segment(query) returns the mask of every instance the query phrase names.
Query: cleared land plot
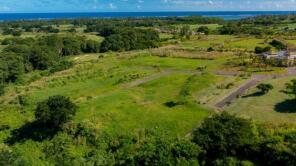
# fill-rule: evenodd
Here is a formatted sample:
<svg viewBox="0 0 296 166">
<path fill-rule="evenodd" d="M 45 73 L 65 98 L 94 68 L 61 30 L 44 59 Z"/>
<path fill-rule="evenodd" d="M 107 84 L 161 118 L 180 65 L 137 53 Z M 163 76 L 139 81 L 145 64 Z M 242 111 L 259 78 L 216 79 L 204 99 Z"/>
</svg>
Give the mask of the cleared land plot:
<svg viewBox="0 0 296 166">
<path fill-rule="evenodd" d="M 101 54 L 89 54 L 91 55 L 78 56 L 73 58 L 76 65 L 71 69 L 48 76 L 42 76 L 42 73 L 33 73 L 26 75 L 26 83 L 23 85 L 11 85 L 4 96 L 0 97 L 0 101 L 3 105 L 0 112 L 3 121 L 0 124 L 7 124 L 13 129 L 19 127 L 26 122 L 33 120 L 36 103 L 45 99 L 53 95 L 62 95 L 70 97 L 79 107 L 79 111 L 75 119 L 76 122 L 89 122 L 95 125 L 101 130 L 111 132 L 132 132 L 144 129 L 154 129 L 167 131 L 172 135 L 184 136 L 194 128 L 206 117 L 212 112 L 211 109 L 201 105 L 195 100 L 195 96 L 205 88 L 206 89 L 215 85 L 217 81 L 223 81 L 213 74 L 199 74 L 195 67 L 208 64 L 209 69 L 214 69 L 222 64 L 223 59 L 208 60 L 190 59 L 150 56 L 121 57 L 110 54 L 106 54 L 104 58 L 101 58 Z M 18 95 L 27 99 L 27 103 L 21 107 L 18 103 Z M 171 107 L 166 103 L 179 101 L 185 102 Z M 0 133 L 0 139 L 4 139 L 9 133 Z M 155 77 L 152 76 L 167 71 L 170 73 Z M 140 80 L 140 83 L 133 86 L 126 86 L 137 81 Z M 154 78 L 145 80 L 145 78 L 150 78 Z"/>
</svg>

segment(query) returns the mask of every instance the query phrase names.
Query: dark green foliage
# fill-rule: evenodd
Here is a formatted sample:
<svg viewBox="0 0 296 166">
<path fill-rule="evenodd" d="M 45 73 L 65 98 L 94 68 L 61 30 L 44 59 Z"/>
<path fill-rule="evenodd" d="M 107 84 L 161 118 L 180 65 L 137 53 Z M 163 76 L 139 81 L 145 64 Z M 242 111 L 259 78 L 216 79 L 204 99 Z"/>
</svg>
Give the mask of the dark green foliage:
<svg viewBox="0 0 296 166">
<path fill-rule="evenodd" d="M 2 34 L 5 35 L 6 35 L 21 36 L 22 32 L 20 29 L 10 28 L 4 28 Z"/>
<path fill-rule="evenodd" d="M 153 30 L 132 29 L 123 29 L 115 33 L 106 37 L 104 41 L 101 44 L 100 52 L 101 51 L 102 52 L 111 51 L 127 51 L 131 50 L 140 49 L 153 48 L 158 46 L 160 40 L 157 32 Z"/>
<path fill-rule="evenodd" d="M 12 132 L 22 139 L 13 141 L 19 142 L 24 138 L 41 142 L 45 162 L 57 165 L 150 165 L 154 166 L 171 165 L 207 165 L 222 166 L 226 165 L 241 166 L 266 165 L 276 166 L 277 165 L 296 165 L 296 149 L 295 142 L 296 134 L 287 130 L 282 131 L 273 129 L 270 133 L 265 127 L 256 125 L 247 120 L 224 113 L 207 119 L 193 134 L 193 141 L 183 138 L 170 137 L 163 132 L 159 131 L 150 131 L 144 130 L 140 131 L 135 135 L 127 134 L 127 135 L 107 133 L 103 132 L 90 122 L 77 123 L 71 122 L 64 124 L 63 128 L 53 134 L 46 130 L 52 130 L 53 125 L 46 129 L 46 124 L 38 122 L 23 128 L 21 133 Z M 0 148 L 0 159 L 5 158 L 2 162 L 8 163 L 16 161 L 22 161 L 19 155 L 10 150 L 9 153 L 1 153 L 1 146 Z M 58 103 L 55 108 L 61 109 Z M 49 110 L 49 106 L 41 107 Z M 43 134 L 51 134 L 50 138 Z M 40 128 L 40 123 L 45 126 Z M 49 115 L 48 112 L 43 115 Z"/>
<path fill-rule="evenodd" d="M 213 163 L 214 166 L 254 166 L 254 163 L 253 163 L 249 161 L 242 161 L 234 157 L 226 157 L 224 158 L 215 160 Z"/>
<path fill-rule="evenodd" d="M 15 152 L 15 151 L 4 145 L 1 145 L 0 143 L 0 165 L 3 166 L 29 166 L 30 164 L 24 161 L 20 156 L 20 155 Z"/>
<path fill-rule="evenodd" d="M 38 32 L 53 33 L 59 33 L 60 31 L 60 30 L 51 26 L 45 26 L 47 27 L 43 27 L 39 28 Z"/>
<path fill-rule="evenodd" d="M 266 94 L 267 93 L 274 88 L 273 87 L 271 84 L 266 84 L 262 83 L 258 85 L 257 88 L 258 89 L 260 90 L 262 94 Z"/>
<path fill-rule="evenodd" d="M 193 141 L 202 147 L 206 152 L 207 159 L 222 158 L 228 156 L 236 156 L 247 150 L 244 148 L 249 148 L 255 143 L 257 139 L 253 131 L 253 127 L 250 121 L 240 118 L 238 118 L 227 113 L 223 113 L 220 115 L 214 115 L 213 117 L 206 119 L 199 129 L 195 131 L 193 137 Z"/>
<path fill-rule="evenodd" d="M 83 42 L 85 41 L 83 41 L 77 37 L 66 37 L 62 38 L 63 43 L 62 54 L 63 56 L 76 55 L 80 54 L 81 52 L 82 46 L 83 48 Z"/>
<path fill-rule="evenodd" d="M 258 54 L 265 53 L 266 52 L 270 52 L 271 51 L 271 47 L 267 46 L 268 47 L 257 47 L 259 46 L 255 47 L 255 53 Z"/>
<path fill-rule="evenodd" d="M 239 22 L 229 22 L 218 29 L 218 32 L 221 34 L 226 34 L 231 35 L 236 34 L 234 35 L 245 34 L 254 35 L 258 36 L 267 35 L 272 35 L 274 34 L 274 30 L 270 28 L 265 27 L 257 26 L 246 24 Z"/>
<path fill-rule="evenodd" d="M 22 35 L 22 31 L 18 30 L 16 30 L 11 33 L 13 36 L 21 36 Z"/>
<path fill-rule="evenodd" d="M 21 95 L 18 96 L 18 101 L 21 106 L 25 106 L 28 105 L 29 101 L 27 96 Z"/>
<path fill-rule="evenodd" d="M 53 63 L 55 64 L 51 67 L 50 68 L 50 72 L 53 73 L 61 71 L 68 69 L 73 66 L 73 63 L 71 61 L 61 60 L 61 61 L 57 63 Z"/>
<path fill-rule="evenodd" d="M 277 49 L 280 50 L 286 50 L 287 49 L 287 45 L 282 42 L 278 40 L 273 40 L 270 42 L 270 46 L 271 45 Z"/>
<path fill-rule="evenodd" d="M 200 26 L 197 30 L 197 32 L 201 33 L 205 33 L 203 34 L 208 35 L 210 33 L 210 29 L 206 26 Z"/>
<path fill-rule="evenodd" d="M 68 30 L 68 32 L 73 33 L 77 32 L 78 31 L 74 28 L 72 28 Z"/>
<path fill-rule="evenodd" d="M 11 38 L 5 38 L 2 42 L 1 44 L 4 45 L 17 45 L 15 44 L 24 45 L 31 45 L 36 41 L 32 38 L 24 38 L 15 37 Z"/>
<path fill-rule="evenodd" d="M 92 40 L 87 40 L 85 44 L 83 46 L 82 51 L 86 53 L 96 53 L 100 52 L 100 43 L 96 41 Z"/>
<path fill-rule="evenodd" d="M 107 37 L 118 32 L 120 30 L 118 28 L 112 27 L 101 27 L 103 28 L 96 30 L 99 32 L 100 36 Z"/>
<path fill-rule="evenodd" d="M 22 57 L 17 55 L 14 53 L 5 53 L 0 56 L 0 83 L 9 82 L 15 82 L 19 77 L 21 75 L 24 73 L 24 68 L 23 59 Z"/>
<path fill-rule="evenodd" d="M 5 85 L 1 83 L 0 84 L 0 96 L 4 95 L 5 93 Z"/>
<path fill-rule="evenodd" d="M 296 80 L 294 79 L 295 80 L 291 80 L 291 82 L 287 84 L 286 85 L 286 91 L 283 91 L 287 94 L 289 94 L 294 96 L 294 99 L 296 99 Z"/>
<path fill-rule="evenodd" d="M 215 51 L 214 48 L 210 47 L 206 50 L 209 52 Z"/>
<path fill-rule="evenodd" d="M 285 133 L 276 133 L 275 135 L 271 135 L 265 136 L 265 138 L 262 142 L 260 146 L 260 150 L 259 152 L 261 160 L 262 165 L 270 165 L 274 166 L 281 165 L 285 165 L 289 166 L 296 165 L 296 151 L 295 140 L 284 139 L 296 133 L 292 132 L 287 132 Z"/>
<path fill-rule="evenodd" d="M 67 69 L 72 66 L 72 62 L 65 62 L 62 57 L 64 56 L 77 55 L 83 52 L 88 53 L 94 53 L 99 52 L 100 48 L 99 42 L 87 40 L 83 37 L 75 36 L 60 36 L 55 35 L 51 36 L 40 37 L 36 40 L 29 38 L 24 39 L 18 38 L 8 38 L 2 41 L 2 45 L 3 44 L 7 45 L 0 54 L 0 83 L 9 82 L 14 82 L 25 72 L 29 72 L 33 70 L 45 70 L 50 69 L 50 72 L 55 72 Z"/>
<path fill-rule="evenodd" d="M 82 158 L 84 156 L 74 156 L 74 154 L 72 152 L 74 147 L 73 144 L 72 139 L 69 135 L 65 134 L 59 134 L 53 138 L 50 143 L 46 144 L 44 151 L 48 159 L 54 163 L 56 165 L 70 166 L 77 165 L 83 165 L 84 161 Z"/>
<path fill-rule="evenodd" d="M 35 113 L 36 121 L 40 122 L 42 124 L 46 127 L 51 128 L 61 128 L 63 124 L 67 122 L 72 119 L 72 118 L 75 114 L 77 108 L 75 104 L 70 101 L 70 99 L 63 96 L 53 96 L 42 102 L 38 103 Z"/>
<path fill-rule="evenodd" d="M 51 49 L 47 47 L 33 47 L 32 50 L 31 54 L 29 58 L 30 63 L 32 64 L 33 69 L 39 70 L 43 70 L 47 69 L 52 66 L 59 60 L 59 56 Z"/>
<path fill-rule="evenodd" d="M 190 38 L 190 37 L 192 34 L 192 32 L 189 25 L 188 25 L 181 27 L 180 32 L 180 36 L 183 37 Z"/>
</svg>

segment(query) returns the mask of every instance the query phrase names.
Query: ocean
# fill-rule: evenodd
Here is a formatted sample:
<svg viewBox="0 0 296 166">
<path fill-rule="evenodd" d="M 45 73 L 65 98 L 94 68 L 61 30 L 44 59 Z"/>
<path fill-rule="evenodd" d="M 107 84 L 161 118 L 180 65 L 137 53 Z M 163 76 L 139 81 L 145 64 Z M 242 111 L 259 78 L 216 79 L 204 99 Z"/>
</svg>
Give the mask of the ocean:
<svg viewBox="0 0 296 166">
<path fill-rule="evenodd" d="M 256 16 L 261 15 L 273 15 L 292 14 L 296 14 L 296 11 L 215 11 L 211 12 L 107 12 L 85 13 L 0 13 L 0 21 L 19 20 L 24 20 L 47 19 L 60 19 L 65 18 L 69 19 L 76 18 L 116 18 L 139 17 L 160 17 L 175 16 L 179 17 L 188 16 L 194 16 L 198 15 L 201 16 L 216 17 L 223 18 L 226 20 L 233 20 Z"/>
</svg>

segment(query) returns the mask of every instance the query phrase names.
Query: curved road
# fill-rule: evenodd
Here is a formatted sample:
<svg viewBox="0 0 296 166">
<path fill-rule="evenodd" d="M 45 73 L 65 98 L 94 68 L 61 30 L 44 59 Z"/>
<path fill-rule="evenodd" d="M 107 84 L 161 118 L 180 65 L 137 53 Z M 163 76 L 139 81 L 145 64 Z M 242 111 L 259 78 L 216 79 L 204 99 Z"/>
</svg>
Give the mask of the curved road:
<svg viewBox="0 0 296 166">
<path fill-rule="evenodd" d="M 239 96 L 243 95 L 247 90 L 258 85 L 261 82 L 266 79 L 275 78 L 282 78 L 292 76 L 296 76 L 296 68 L 294 67 L 293 67 L 286 69 L 288 70 L 286 74 L 281 74 L 263 75 L 253 75 L 250 81 L 241 86 L 236 90 L 226 97 L 214 105 L 215 107 L 219 109 L 223 109 L 225 106 L 229 104 Z"/>
</svg>

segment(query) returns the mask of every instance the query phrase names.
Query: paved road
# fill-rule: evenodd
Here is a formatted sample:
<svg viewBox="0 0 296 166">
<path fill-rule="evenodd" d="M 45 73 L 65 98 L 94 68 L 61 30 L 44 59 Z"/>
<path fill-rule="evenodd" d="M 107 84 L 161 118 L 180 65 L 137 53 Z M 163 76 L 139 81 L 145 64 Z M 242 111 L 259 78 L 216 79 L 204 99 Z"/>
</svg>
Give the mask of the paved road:
<svg viewBox="0 0 296 166">
<path fill-rule="evenodd" d="M 220 109 L 221 109 L 232 102 L 235 99 L 239 96 L 241 95 L 247 90 L 257 85 L 261 82 L 263 78 L 259 78 L 261 77 L 257 78 L 253 78 L 248 82 L 242 86 L 240 87 L 235 91 L 226 97 L 221 101 L 215 104 L 215 107 L 219 108 Z"/>
<path fill-rule="evenodd" d="M 292 67 L 287 69 L 287 73 L 285 74 L 280 74 L 262 75 L 254 75 L 252 76 L 250 81 L 249 81 L 243 85 L 226 97 L 214 105 L 215 107 L 219 109 L 223 109 L 226 105 L 231 104 L 231 102 L 237 98 L 237 97 L 242 95 L 249 89 L 256 86 L 261 82 L 266 79 L 277 78 L 281 78 L 293 76 L 296 76 L 296 68 L 294 67 Z"/>
</svg>

